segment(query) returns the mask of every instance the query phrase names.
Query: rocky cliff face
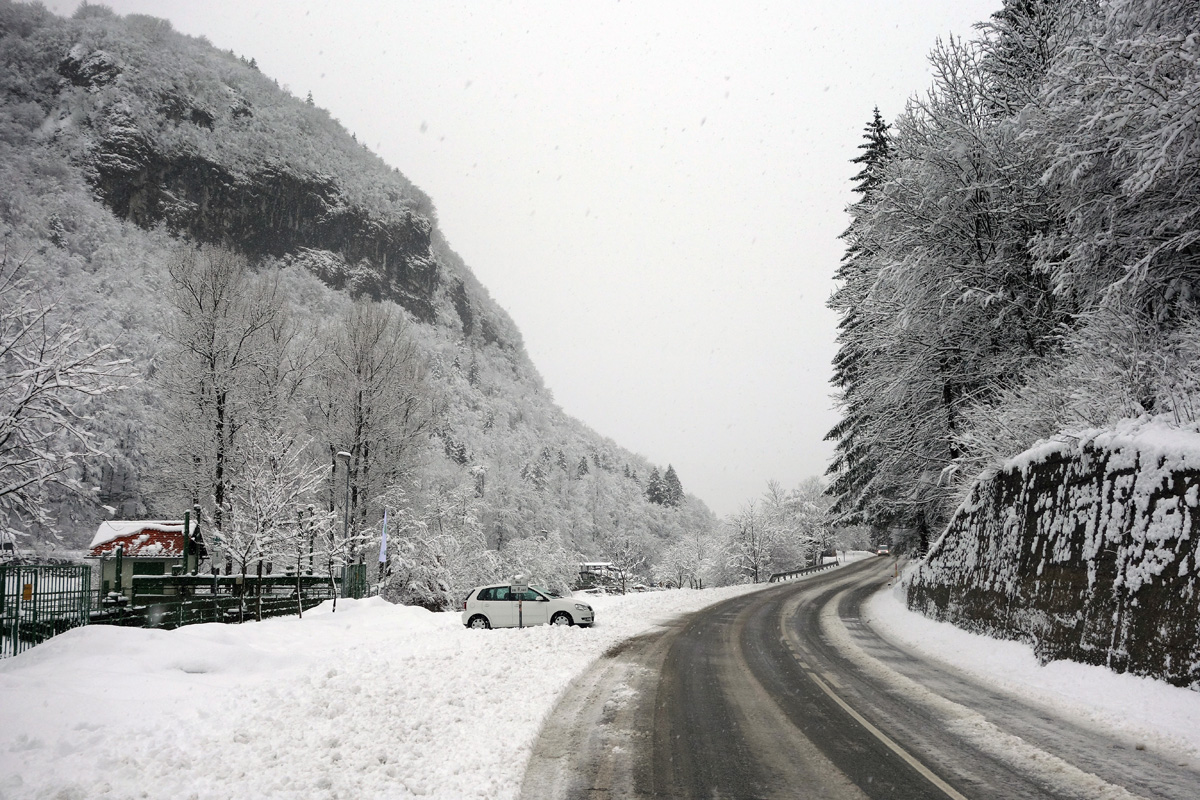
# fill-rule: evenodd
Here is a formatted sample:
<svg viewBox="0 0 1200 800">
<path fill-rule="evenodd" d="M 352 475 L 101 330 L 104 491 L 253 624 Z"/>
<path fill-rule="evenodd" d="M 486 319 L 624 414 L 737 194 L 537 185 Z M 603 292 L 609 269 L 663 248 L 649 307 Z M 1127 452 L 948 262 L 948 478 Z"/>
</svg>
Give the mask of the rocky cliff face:
<svg viewBox="0 0 1200 800">
<path fill-rule="evenodd" d="M 444 277 L 430 249 L 431 221 L 410 212 L 395 222 L 376 219 L 365 208 L 346 202 L 336 181 L 328 177 L 299 175 L 280 165 L 239 175 L 210 160 L 190 154 L 169 154 L 158 151 L 142 137 L 130 135 L 103 138 L 95 154 L 95 185 L 104 201 L 118 216 L 148 229 L 163 223 L 173 233 L 194 241 L 225 245 L 257 259 L 267 256 L 291 259 L 313 268 L 331 287 L 400 303 L 422 322 L 434 322 L 434 295 Z M 457 280 L 459 299 L 456 308 L 467 328 L 472 306 Z M 324 258 L 313 258 L 314 250 L 326 254 Z"/>
<path fill-rule="evenodd" d="M 28 57 L 15 65 L 8 94 L 38 104 L 48 115 L 42 130 L 80 166 L 100 200 L 119 217 L 146 229 L 161 227 L 182 239 L 231 247 L 257 260 L 272 259 L 309 268 L 333 288 L 400 303 L 421 322 L 451 324 L 467 335 L 518 352 L 522 350 L 516 329 L 459 260 L 435 242 L 436 217 L 428 197 L 359 144 L 327 112 L 282 91 L 249 62 L 173 31 L 166 22 L 147 17 L 120 18 L 96 6 L 70 20 L 8 6 L 0 19 L 0 34 L 20 39 Z"/>
<path fill-rule="evenodd" d="M 1031 642 L 1041 660 L 1069 659 L 1162 679 L 1180 686 L 1200 687 L 1200 433 L 1142 421 L 1038 447 L 1013 460 L 995 476 L 979 482 L 909 582 L 908 606 L 934 618 L 995 637 Z"/>
<path fill-rule="evenodd" d="M 299 256 L 311 250 L 325 251 L 344 268 L 320 273 L 333 287 L 400 303 L 424 323 L 434 321 L 433 301 L 442 276 L 430 248 L 431 220 L 408 208 L 386 220 L 348 198 L 337 180 L 329 175 L 305 174 L 276 159 L 256 169 L 238 171 L 193 150 L 164 147 L 145 122 L 136 120 L 123 102 L 108 106 L 91 121 L 101 136 L 87 156 L 98 195 L 119 216 L 147 229 L 164 223 L 172 233 L 199 242 L 219 244 L 242 251 L 253 258 Z M 223 110 L 212 110 L 194 98 L 174 92 L 158 98 L 159 124 L 198 126 L 219 136 L 222 127 L 254 114 L 244 99 Z M 118 68 L 109 54 L 76 44 L 59 65 L 59 72 L 76 84 L 93 89 L 113 83 Z"/>
</svg>

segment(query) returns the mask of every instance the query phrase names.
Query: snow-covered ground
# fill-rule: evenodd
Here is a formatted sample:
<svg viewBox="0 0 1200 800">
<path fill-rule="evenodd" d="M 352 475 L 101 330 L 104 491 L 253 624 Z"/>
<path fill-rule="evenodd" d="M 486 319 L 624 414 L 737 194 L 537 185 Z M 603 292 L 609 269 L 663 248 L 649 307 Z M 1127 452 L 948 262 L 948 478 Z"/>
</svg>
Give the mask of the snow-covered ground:
<svg viewBox="0 0 1200 800">
<path fill-rule="evenodd" d="M 540 627 L 521 630 L 467 631 L 456 613 L 433 613 L 377 600 L 339 601 L 336 614 L 326 604 L 304 615 L 239 625 L 195 625 L 169 632 L 96 626 L 72 630 L 0 665 L 0 799 L 183 798 L 509 798 L 515 795 L 540 724 L 565 686 L 609 647 L 676 617 L 762 585 L 591 598 L 600 623 L 592 629 Z M 893 593 L 882 593 L 871 602 L 869 616 L 889 634 L 946 661 L 1045 700 L 1069 713 L 1086 715 L 1144 738 L 1163 737 L 1194 752 L 1200 751 L 1200 694 L 1080 665 L 1058 663 L 1040 668 L 1027 647 L 981 638 L 908 612 Z"/>
<path fill-rule="evenodd" d="M 868 621 L 878 632 L 926 655 L 981 678 L 990 683 L 1055 709 L 1060 716 L 1079 718 L 1125 734 L 1137 744 L 1153 744 L 1193 755 L 1200 751 L 1200 692 L 1172 686 L 1157 680 L 1112 672 L 1105 668 L 1060 660 L 1041 666 L 1029 645 L 972 634 L 948 623 L 936 622 L 905 608 L 903 589 L 898 586 L 871 597 L 864 610 Z"/>
<path fill-rule="evenodd" d="M 327 603 L 299 618 L 290 617 L 240 625 L 203 624 L 167 631 L 90 626 L 67 632 L 0 665 L 0 799 L 180 798 L 513 798 L 542 721 L 567 683 L 609 647 L 671 618 L 764 585 L 700 590 L 677 590 L 588 599 L 597 610 L 597 625 L 589 629 L 552 627 L 482 631 L 464 630 L 458 613 L 435 613 L 373 599 L 339 602 L 335 614 Z"/>
</svg>

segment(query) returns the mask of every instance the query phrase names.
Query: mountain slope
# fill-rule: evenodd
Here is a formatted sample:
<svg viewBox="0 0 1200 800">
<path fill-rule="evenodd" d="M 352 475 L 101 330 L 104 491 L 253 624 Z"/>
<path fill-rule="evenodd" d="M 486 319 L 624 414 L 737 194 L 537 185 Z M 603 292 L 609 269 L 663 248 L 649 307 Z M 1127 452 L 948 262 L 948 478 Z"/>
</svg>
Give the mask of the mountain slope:
<svg viewBox="0 0 1200 800">
<path fill-rule="evenodd" d="M 185 242 L 218 245 L 242 253 L 262 270 L 277 270 L 297 317 L 315 329 L 344 310 L 352 297 L 398 303 L 404 310 L 427 365 L 437 408 L 432 445 L 416 482 L 413 520 L 428 526 L 430 509 L 452 497 L 471 507 L 461 517 L 495 549 L 533 536 L 559 537 L 565 552 L 600 553 L 615 534 L 635 536 L 648 557 L 684 529 L 712 528 L 711 514 L 693 498 L 677 509 L 647 503 L 637 476 L 647 476 L 653 466 L 567 417 L 555 405 L 523 348 L 519 330 L 440 235 L 432 202 L 406 178 L 359 144 L 325 111 L 291 96 L 244 59 L 173 31 L 167 22 L 137 15 L 121 18 L 101 7 L 85 6 L 69 21 L 32 6 L 4 2 L 0 4 L 0 51 L 6 65 L 0 80 L 0 213 L 7 253 L 58 299 L 61 316 L 79 322 L 97 343 L 113 342 L 147 379 L 123 395 L 122 403 L 93 409 L 109 460 L 84 465 L 83 483 L 119 515 L 176 514 L 178 509 L 146 491 L 161 458 L 147 432 L 156 426 L 163 405 L 153 382 L 168 314 L 161 299 L 168 282 L 166 264 Z M 87 499 L 62 498 L 58 524 L 70 542 L 79 542 L 95 525 L 97 510 Z"/>
</svg>

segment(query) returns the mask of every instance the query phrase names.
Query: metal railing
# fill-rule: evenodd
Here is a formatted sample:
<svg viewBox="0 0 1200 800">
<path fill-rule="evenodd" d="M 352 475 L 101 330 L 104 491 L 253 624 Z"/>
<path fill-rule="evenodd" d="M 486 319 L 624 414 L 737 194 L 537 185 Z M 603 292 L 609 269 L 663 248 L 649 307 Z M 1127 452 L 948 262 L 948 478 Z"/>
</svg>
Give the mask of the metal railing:
<svg viewBox="0 0 1200 800">
<path fill-rule="evenodd" d="M 0 565 L 0 658 L 16 655 L 59 633 L 88 623 L 91 603 L 91 568 L 86 565 Z"/>
<path fill-rule="evenodd" d="M 830 563 L 797 569 L 792 571 L 775 573 L 770 576 L 769 583 L 775 583 L 794 579 L 801 576 L 829 569 L 839 565 L 839 562 L 835 561 Z"/>
<path fill-rule="evenodd" d="M 327 576 L 301 575 L 198 575 L 134 576 L 128 594 L 109 593 L 91 614 L 91 623 L 137 627 L 176 628 L 184 625 L 208 622 L 237 622 L 299 613 L 333 597 L 341 580 L 335 577 L 333 588 Z"/>
</svg>

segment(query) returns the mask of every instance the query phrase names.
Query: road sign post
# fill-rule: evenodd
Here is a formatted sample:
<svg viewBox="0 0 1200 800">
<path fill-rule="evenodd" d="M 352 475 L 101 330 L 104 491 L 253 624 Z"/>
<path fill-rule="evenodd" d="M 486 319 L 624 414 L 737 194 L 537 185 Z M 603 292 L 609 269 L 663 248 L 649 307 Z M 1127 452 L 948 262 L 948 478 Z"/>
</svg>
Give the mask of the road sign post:
<svg viewBox="0 0 1200 800">
<path fill-rule="evenodd" d="M 523 629 L 523 597 L 528 589 L 527 579 L 522 575 L 518 575 L 513 578 L 510 588 L 510 596 L 516 595 L 518 602 L 518 627 Z"/>
</svg>

